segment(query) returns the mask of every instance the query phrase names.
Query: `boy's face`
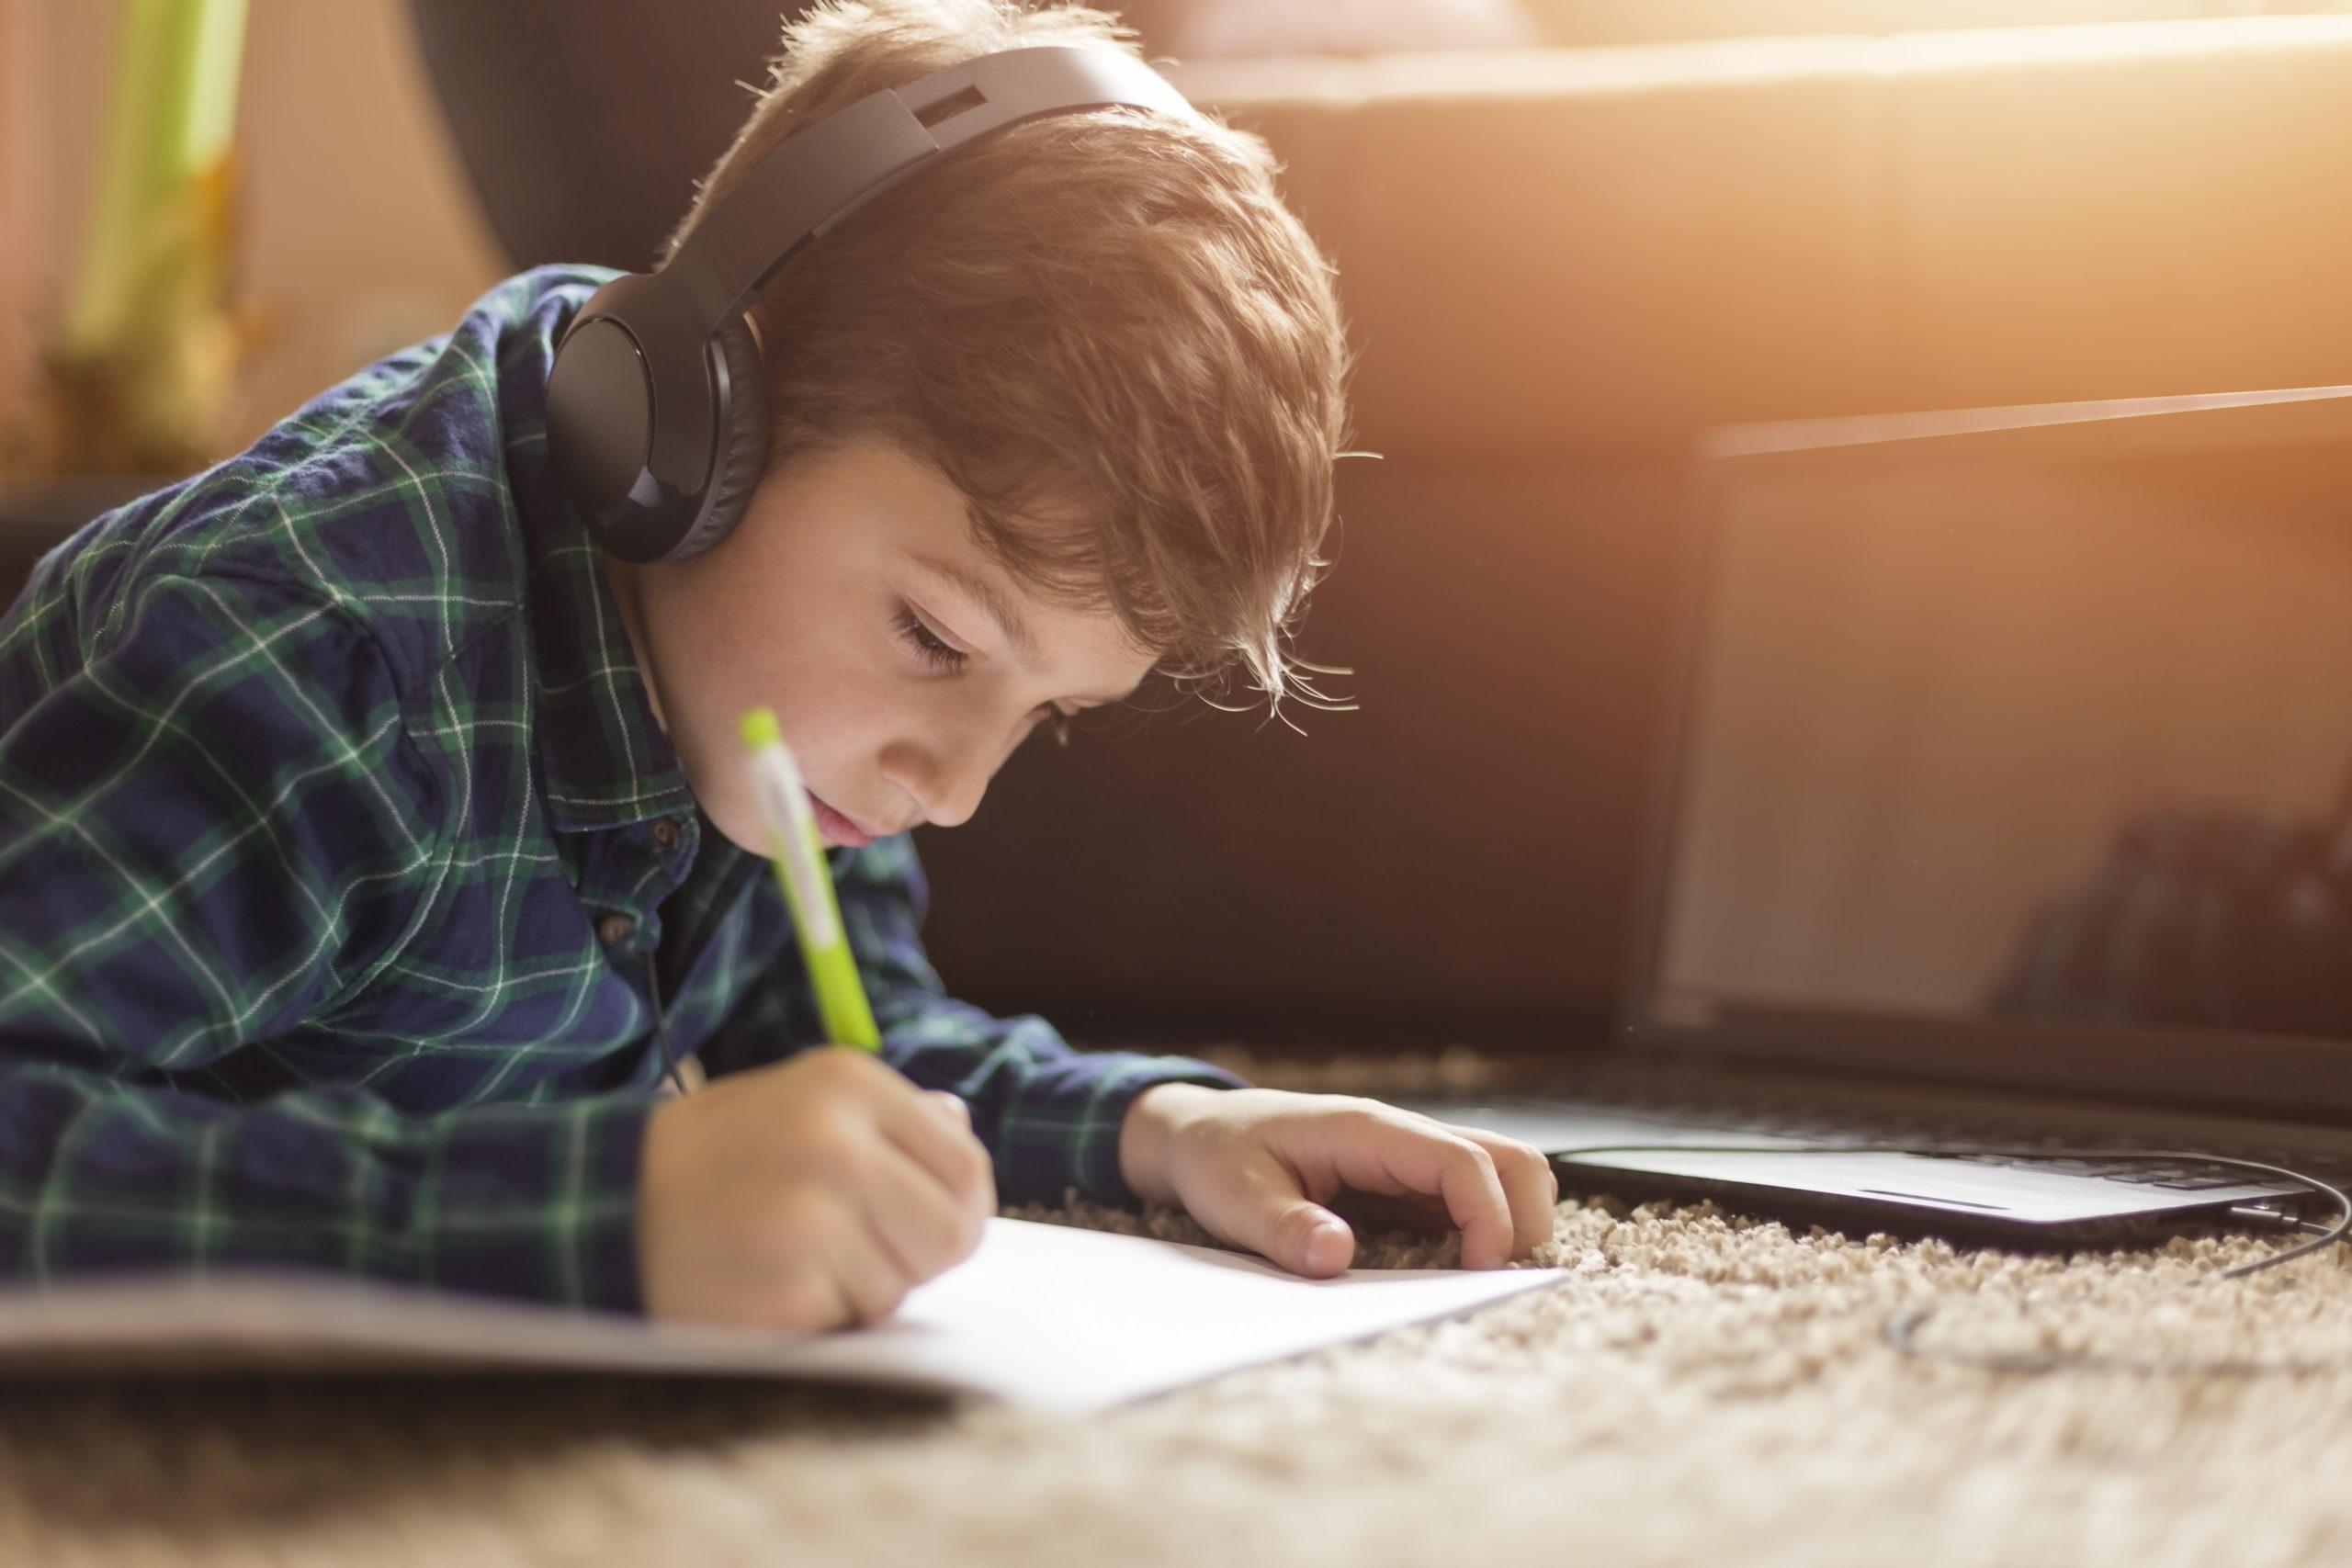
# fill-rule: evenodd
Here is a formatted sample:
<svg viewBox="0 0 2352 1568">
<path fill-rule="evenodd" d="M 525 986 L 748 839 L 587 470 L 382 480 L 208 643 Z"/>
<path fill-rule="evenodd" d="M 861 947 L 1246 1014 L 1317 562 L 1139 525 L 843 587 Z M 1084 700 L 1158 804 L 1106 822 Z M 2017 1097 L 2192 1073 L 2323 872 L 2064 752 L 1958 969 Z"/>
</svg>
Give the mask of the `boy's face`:
<svg viewBox="0 0 2352 1568">
<path fill-rule="evenodd" d="M 1080 611 L 1041 603 L 986 552 L 974 536 L 964 495 L 937 468 L 876 441 L 788 459 L 765 475 L 739 526 L 719 547 L 683 562 L 635 567 L 605 561 L 661 719 L 703 808 L 730 840 L 762 853 L 766 841 L 748 791 L 737 722 L 753 705 L 772 706 L 816 797 L 816 815 L 830 842 L 853 846 L 926 822 L 953 827 L 971 816 L 995 771 L 1044 720 L 1126 696 L 1153 665 L 1109 611 Z"/>
</svg>

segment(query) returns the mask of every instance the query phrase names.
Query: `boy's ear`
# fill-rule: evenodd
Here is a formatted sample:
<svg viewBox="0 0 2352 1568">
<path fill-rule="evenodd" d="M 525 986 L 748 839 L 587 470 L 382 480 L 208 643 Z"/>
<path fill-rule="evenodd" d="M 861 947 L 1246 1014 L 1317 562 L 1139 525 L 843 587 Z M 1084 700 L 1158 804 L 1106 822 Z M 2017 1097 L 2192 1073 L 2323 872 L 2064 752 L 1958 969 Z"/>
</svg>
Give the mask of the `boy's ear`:
<svg viewBox="0 0 2352 1568">
<path fill-rule="evenodd" d="M 673 341 L 664 359 L 659 332 L 643 344 L 639 334 L 672 322 L 665 283 L 659 276 L 628 276 L 608 284 L 589 300 L 558 348 L 547 386 L 549 455 L 569 496 L 600 547 L 621 559 L 640 564 L 687 558 L 714 547 L 739 520 L 762 475 L 768 448 L 769 408 L 764 362 L 748 321 L 731 315 L 699 346 Z M 630 326 L 629 300 L 638 301 L 638 326 Z"/>
</svg>

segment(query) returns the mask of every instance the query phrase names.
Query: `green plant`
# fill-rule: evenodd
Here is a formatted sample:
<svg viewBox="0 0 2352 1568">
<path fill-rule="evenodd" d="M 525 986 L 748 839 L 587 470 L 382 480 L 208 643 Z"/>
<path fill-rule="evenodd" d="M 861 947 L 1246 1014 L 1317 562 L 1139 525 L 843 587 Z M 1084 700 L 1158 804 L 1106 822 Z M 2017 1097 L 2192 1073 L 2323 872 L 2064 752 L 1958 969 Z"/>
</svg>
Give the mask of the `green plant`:
<svg viewBox="0 0 2352 1568">
<path fill-rule="evenodd" d="M 233 243 L 233 127 L 246 14 L 246 0 L 125 0 L 107 130 L 88 234 L 59 334 L 46 356 L 45 374 L 55 439 L 54 467 L 63 472 L 179 473 L 200 466 L 243 355 L 243 334 L 230 303 Z"/>
</svg>

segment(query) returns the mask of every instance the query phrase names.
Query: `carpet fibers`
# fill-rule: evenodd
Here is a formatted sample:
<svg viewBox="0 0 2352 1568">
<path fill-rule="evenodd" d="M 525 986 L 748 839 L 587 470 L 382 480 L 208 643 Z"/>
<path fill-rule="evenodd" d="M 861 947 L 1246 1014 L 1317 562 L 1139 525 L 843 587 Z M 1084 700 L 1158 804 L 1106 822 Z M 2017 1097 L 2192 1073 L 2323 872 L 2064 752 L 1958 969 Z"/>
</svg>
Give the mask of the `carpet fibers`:
<svg viewBox="0 0 2352 1568">
<path fill-rule="evenodd" d="M 2062 1260 L 1792 1233 L 1697 1210 L 1594 1202 L 1564 1202 L 1554 1244 L 1566 1282 L 1459 1322 L 1406 1331 L 1092 1418 L 1043 1418 L 842 1391 L 622 1380 L 84 1382 L 0 1387 L 0 1563 L 578 1564 L 1334 1564 L 1450 1563 L 2270 1565 L 2352 1562 L 2352 1255 L 2341 1249 L 2235 1282 L 2212 1277 L 2263 1245 L 2232 1238 Z M 1949 1354 L 2093 1351 L 2109 1362 L 2031 1374 L 1903 1357 L 1881 1339 L 1890 1317 L 1933 1300 L 1920 1342 Z M 1393 1237 L 1365 1262 L 1441 1262 L 1442 1247 Z M 1190 1238 L 1182 1217 L 1064 1216 Z"/>
</svg>

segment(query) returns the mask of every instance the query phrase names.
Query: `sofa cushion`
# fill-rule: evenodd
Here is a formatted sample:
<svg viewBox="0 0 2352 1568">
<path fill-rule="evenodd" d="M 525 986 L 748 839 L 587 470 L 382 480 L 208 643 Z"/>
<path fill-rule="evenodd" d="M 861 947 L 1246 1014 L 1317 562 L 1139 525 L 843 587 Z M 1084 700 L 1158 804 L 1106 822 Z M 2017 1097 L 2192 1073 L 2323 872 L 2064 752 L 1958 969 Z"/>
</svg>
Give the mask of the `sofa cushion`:
<svg viewBox="0 0 2352 1568">
<path fill-rule="evenodd" d="M 2303 16 L 1851 38 L 1781 38 L 1641 47 L 1338 60 L 1207 62 L 1175 73 L 1189 95 L 1266 135 L 1287 164 L 1287 190 L 1338 262 L 1363 360 L 1357 384 L 1363 441 L 1393 456 L 1544 458 L 1637 446 L 1673 450 L 1706 423 L 1853 412 L 2323 384 L 2352 380 L 2352 16 Z"/>
</svg>

